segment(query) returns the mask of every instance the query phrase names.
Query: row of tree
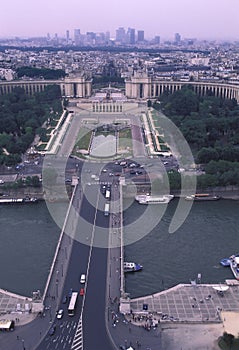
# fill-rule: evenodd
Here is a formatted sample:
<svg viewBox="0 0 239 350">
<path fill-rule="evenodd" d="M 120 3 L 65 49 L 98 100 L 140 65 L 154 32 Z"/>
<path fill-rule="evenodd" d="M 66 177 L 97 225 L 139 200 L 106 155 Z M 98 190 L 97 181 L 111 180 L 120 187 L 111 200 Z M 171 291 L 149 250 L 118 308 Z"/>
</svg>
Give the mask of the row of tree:
<svg viewBox="0 0 239 350">
<path fill-rule="evenodd" d="M 34 139 L 36 134 L 41 131 L 44 133 L 41 128 L 44 123 L 53 117 L 54 114 L 62 112 L 61 98 L 61 94 L 59 86 L 56 85 L 52 86 L 46 87 L 45 91 L 36 94 L 32 96 L 26 95 L 25 91 L 20 88 L 16 88 L 12 93 L 0 96 L 0 164 L 13 165 L 21 161 L 21 155 L 27 150 Z"/>
<path fill-rule="evenodd" d="M 199 96 L 193 91 L 191 86 L 184 86 L 182 89 L 172 94 L 165 92 L 160 98 L 160 104 L 156 103 L 152 106 L 156 109 L 161 109 L 174 123 L 181 131 L 188 142 L 195 156 L 195 159 L 200 163 L 206 163 L 212 160 L 223 159 L 231 161 L 238 159 L 239 132 L 239 108 L 235 99 L 230 100 L 217 97 L 209 95 L 205 96 Z"/>
<path fill-rule="evenodd" d="M 209 164 L 210 166 L 203 175 L 197 176 L 197 186 L 198 190 L 205 189 L 209 187 L 234 186 L 239 186 L 239 163 L 230 162 L 226 162 L 229 167 L 221 166 L 220 162 L 225 162 L 223 161 L 219 161 L 212 165 L 211 162 Z M 168 173 L 168 176 L 171 190 L 180 190 L 182 186 L 181 183 L 181 174 L 176 171 L 172 171 Z M 193 181 L 192 175 L 187 175 L 186 177 L 187 187 L 190 188 L 190 183 L 192 179 Z M 216 171 L 217 167 L 221 171 Z M 212 172 L 212 168 L 214 169 Z"/>
<path fill-rule="evenodd" d="M 185 86 L 181 89 L 173 94 L 166 92 L 160 97 L 160 103 L 154 103 L 153 107 L 161 111 L 169 117 L 180 130 L 189 144 L 194 155 L 196 162 L 203 165 L 205 169 L 205 174 L 198 177 L 198 188 L 204 188 L 211 186 L 216 186 L 239 185 L 239 107 L 236 100 L 225 99 L 213 96 L 211 92 L 204 96 L 200 96 L 195 93 L 191 86 Z M 175 189 L 180 188 L 180 175 L 174 172 L 170 177 L 171 184 Z"/>
<path fill-rule="evenodd" d="M 25 66 L 21 67 L 18 67 L 16 71 L 18 78 L 25 77 L 36 79 L 56 80 L 62 78 L 64 78 L 66 75 L 65 71 L 61 69 L 60 69 L 38 68 L 29 66 Z"/>
</svg>

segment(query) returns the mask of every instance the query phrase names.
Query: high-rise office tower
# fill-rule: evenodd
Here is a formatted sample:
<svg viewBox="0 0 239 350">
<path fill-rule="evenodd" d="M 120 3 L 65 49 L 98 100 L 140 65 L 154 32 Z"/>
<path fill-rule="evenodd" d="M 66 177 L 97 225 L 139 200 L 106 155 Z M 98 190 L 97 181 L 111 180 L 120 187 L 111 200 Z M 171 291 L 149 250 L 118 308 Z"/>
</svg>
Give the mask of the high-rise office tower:
<svg viewBox="0 0 239 350">
<path fill-rule="evenodd" d="M 108 41 L 110 40 L 110 33 L 108 30 L 105 34 L 105 40 Z"/>
<path fill-rule="evenodd" d="M 160 36 L 155 36 L 154 41 L 156 45 L 159 45 L 160 43 Z"/>
<path fill-rule="evenodd" d="M 135 29 L 131 28 L 128 28 L 127 34 L 128 38 L 128 41 L 130 45 L 134 45 L 135 43 Z"/>
<path fill-rule="evenodd" d="M 70 34 L 69 30 L 66 30 L 66 40 L 68 43 L 70 38 Z"/>
<path fill-rule="evenodd" d="M 137 41 L 139 42 L 143 42 L 144 40 L 144 31 L 142 30 L 138 30 L 137 35 Z"/>
<path fill-rule="evenodd" d="M 76 45 L 80 44 L 81 40 L 81 38 L 80 29 L 75 29 L 74 32 L 74 40 Z"/>
<path fill-rule="evenodd" d="M 119 27 L 116 31 L 116 41 L 121 43 L 125 43 L 126 41 L 126 33 L 124 28 L 123 27 Z"/>
<path fill-rule="evenodd" d="M 179 44 L 181 40 L 181 37 L 179 33 L 175 33 L 175 37 L 174 37 L 176 45 L 177 44 Z"/>
</svg>

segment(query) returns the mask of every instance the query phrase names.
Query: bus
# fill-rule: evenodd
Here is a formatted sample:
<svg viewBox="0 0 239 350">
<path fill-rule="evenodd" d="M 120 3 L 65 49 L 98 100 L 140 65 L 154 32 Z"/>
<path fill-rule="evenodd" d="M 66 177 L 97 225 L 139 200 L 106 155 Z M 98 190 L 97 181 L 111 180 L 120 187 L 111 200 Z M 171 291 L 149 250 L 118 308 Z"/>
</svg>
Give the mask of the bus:
<svg viewBox="0 0 239 350">
<path fill-rule="evenodd" d="M 110 190 L 107 189 L 105 195 L 106 199 L 110 199 Z"/>
<path fill-rule="evenodd" d="M 110 204 L 108 203 L 106 203 L 105 206 L 104 211 L 104 215 L 107 216 L 109 215 Z"/>
<path fill-rule="evenodd" d="M 72 292 L 71 298 L 70 301 L 68 308 L 68 315 L 70 316 L 74 316 L 77 302 L 78 292 Z"/>
</svg>

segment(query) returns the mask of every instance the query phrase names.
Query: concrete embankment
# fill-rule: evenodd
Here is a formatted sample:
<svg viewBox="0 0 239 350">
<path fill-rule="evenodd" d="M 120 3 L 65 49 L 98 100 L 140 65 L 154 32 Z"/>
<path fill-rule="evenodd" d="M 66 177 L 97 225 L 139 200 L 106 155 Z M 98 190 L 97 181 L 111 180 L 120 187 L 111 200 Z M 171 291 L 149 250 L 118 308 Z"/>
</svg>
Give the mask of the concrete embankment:
<svg viewBox="0 0 239 350">
<path fill-rule="evenodd" d="M 222 199 L 226 199 L 239 200 L 239 187 L 233 186 L 229 186 L 225 187 L 218 187 L 202 189 L 198 189 L 196 193 L 207 193 L 220 196 Z M 125 187 L 123 195 L 126 198 L 134 198 L 136 194 L 135 192 L 135 186 L 136 185 L 132 186 L 130 184 Z M 140 184 L 139 186 L 137 183 L 137 189 L 138 193 L 137 194 L 141 194 L 150 193 L 151 189 L 151 185 Z M 186 195 L 182 195 L 181 190 L 171 190 L 170 193 L 174 195 L 177 198 L 183 197 Z M 187 195 L 189 195 L 195 193 L 194 191 L 190 192 L 191 191 L 187 190 Z"/>
</svg>

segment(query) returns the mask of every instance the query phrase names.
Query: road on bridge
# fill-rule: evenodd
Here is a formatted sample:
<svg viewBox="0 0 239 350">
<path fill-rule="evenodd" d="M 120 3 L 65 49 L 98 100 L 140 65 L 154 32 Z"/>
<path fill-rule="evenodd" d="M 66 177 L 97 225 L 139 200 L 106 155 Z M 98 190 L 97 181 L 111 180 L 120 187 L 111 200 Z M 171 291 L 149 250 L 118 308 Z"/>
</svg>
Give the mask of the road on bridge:
<svg viewBox="0 0 239 350">
<path fill-rule="evenodd" d="M 103 233 L 108 232 L 109 220 L 104 214 L 103 210 L 105 199 L 100 192 L 98 185 L 85 186 L 85 191 L 81 206 L 80 217 L 90 223 L 91 231 L 87 232 L 86 245 L 74 240 L 67 273 L 61 297 L 62 301 L 66 295 L 68 302 L 58 306 L 64 310 L 64 316 L 59 321 L 54 314 L 49 326 L 56 325 L 55 332 L 52 336 L 47 334 L 38 347 L 37 350 L 68 349 L 81 350 L 79 349 L 90 350 L 95 349 L 100 345 L 102 349 L 109 350 L 114 349 L 107 333 L 105 316 L 106 304 L 106 297 L 107 263 L 108 249 L 95 247 L 94 244 L 98 240 L 103 228 Z M 73 291 L 79 292 L 83 286 L 85 292 L 83 296 L 78 295 L 76 312 L 74 316 L 69 316 L 67 310 L 69 302 L 69 294 Z M 86 274 L 86 282 L 84 286 L 80 282 L 80 278 L 81 274 Z M 76 235 L 81 235 L 82 225 L 77 227 Z M 86 232 L 82 232 L 83 237 Z"/>
</svg>

